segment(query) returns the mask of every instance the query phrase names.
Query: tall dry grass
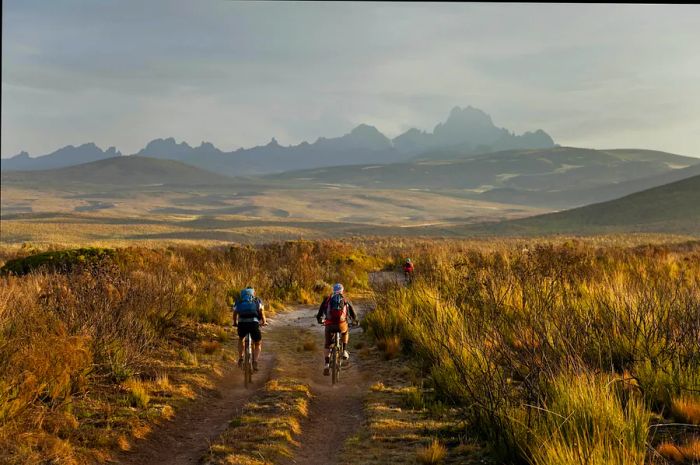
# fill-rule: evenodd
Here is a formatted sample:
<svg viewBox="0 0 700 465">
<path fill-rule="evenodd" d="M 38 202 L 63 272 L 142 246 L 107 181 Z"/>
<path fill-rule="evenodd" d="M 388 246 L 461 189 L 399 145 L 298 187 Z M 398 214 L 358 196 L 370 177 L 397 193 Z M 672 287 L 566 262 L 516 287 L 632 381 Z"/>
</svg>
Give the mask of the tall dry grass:
<svg viewBox="0 0 700 465">
<path fill-rule="evenodd" d="M 37 260 L 28 259 L 22 276 L 7 274 L 0 276 L 0 463 L 90 463 L 106 459 L 106 451 L 127 447 L 125 436 L 129 427 L 151 418 L 152 393 L 163 389 L 157 378 L 163 379 L 161 358 L 171 353 L 176 363 L 195 368 L 211 348 L 211 327 L 205 334 L 200 325 L 230 325 L 230 305 L 237 290 L 251 284 L 272 307 L 295 301 L 312 301 L 332 282 L 343 281 L 349 289 L 367 287 L 367 272 L 378 264 L 359 248 L 333 242 L 294 241 L 254 247 L 241 246 L 214 249 L 187 247 L 159 249 L 125 248 L 87 258 L 82 254 L 57 253 L 57 260 L 74 260 L 66 266 L 33 267 Z M 14 250 L 11 258 L 16 258 L 34 252 Z"/>
<path fill-rule="evenodd" d="M 690 414 L 700 391 L 700 246 L 694 244 L 672 247 L 598 247 L 572 242 L 563 244 L 505 245 L 487 249 L 445 246 L 430 249 L 428 254 L 418 254 L 417 280 L 408 288 L 390 282 L 380 283 L 375 290 L 376 310 L 367 317 L 366 325 L 379 342 L 400 339 L 405 351 L 421 360 L 441 398 L 461 408 L 473 431 L 487 439 L 510 460 L 524 460 L 535 464 L 643 463 L 654 439 L 648 427 L 651 412 L 668 418 L 681 407 Z"/>
</svg>

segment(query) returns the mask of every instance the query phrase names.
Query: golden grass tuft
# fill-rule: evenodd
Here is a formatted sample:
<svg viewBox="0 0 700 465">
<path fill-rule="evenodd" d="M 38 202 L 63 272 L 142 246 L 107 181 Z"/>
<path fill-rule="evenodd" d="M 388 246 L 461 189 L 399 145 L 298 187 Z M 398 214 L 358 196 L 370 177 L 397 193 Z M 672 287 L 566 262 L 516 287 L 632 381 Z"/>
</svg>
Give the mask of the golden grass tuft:
<svg viewBox="0 0 700 465">
<path fill-rule="evenodd" d="M 370 390 L 374 392 L 380 392 L 385 390 L 386 389 L 384 384 L 380 381 L 374 383 L 370 386 Z"/>
<path fill-rule="evenodd" d="M 122 434 L 118 436 L 117 440 L 117 444 L 118 448 L 122 451 L 128 451 L 131 449 L 131 445 L 125 435 Z"/>
<path fill-rule="evenodd" d="M 400 354 L 401 348 L 401 339 L 399 335 L 390 335 L 385 337 L 384 337 L 377 340 L 377 348 L 383 352 L 384 352 L 385 358 L 390 359 L 396 358 Z"/>
<path fill-rule="evenodd" d="M 164 372 L 159 372 L 156 376 L 154 383 L 154 385 L 160 392 L 165 393 L 170 393 L 173 391 L 173 387 L 170 381 L 168 374 Z"/>
<path fill-rule="evenodd" d="M 416 455 L 418 462 L 425 465 L 432 465 L 441 463 L 444 459 L 447 453 L 447 448 L 437 440 L 435 438 L 429 445 L 419 448 Z"/>
<path fill-rule="evenodd" d="M 694 396 L 686 395 L 672 401 L 671 408 L 671 413 L 678 421 L 695 425 L 700 425 L 700 398 Z"/>
<path fill-rule="evenodd" d="M 684 444 L 678 445 L 669 442 L 665 442 L 656 447 L 656 451 L 667 460 L 677 463 L 697 463 L 700 459 L 700 439 L 693 439 Z"/>
<path fill-rule="evenodd" d="M 170 405 L 165 405 L 161 410 L 161 416 L 167 420 L 169 420 L 173 419 L 175 415 L 175 411 L 173 407 Z"/>
<path fill-rule="evenodd" d="M 128 391 L 130 404 L 134 407 L 145 409 L 150 401 L 150 397 L 147 385 L 143 381 L 136 379 L 128 379 L 122 386 Z"/>
<path fill-rule="evenodd" d="M 189 366 L 195 367 L 199 365 L 198 357 L 195 353 L 185 348 L 181 348 L 178 352 L 179 357 L 182 362 Z"/>
<path fill-rule="evenodd" d="M 664 442 L 656 447 L 656 451 L 664 458 L 673 462 L 680 463 L 684 462 L 685 458 L 683 454 L 677 445 L 668 442 Z"/>
<path fill-rule="evenodd" d="M 265 463 L 276 463 L 282 459 L 293 457 L 293 448 L 299 445 L 294 437 L 301 433 L 301 419 L 308 415 L 308 403 L 311 393 L 308 385 L 290 377 L 281 377 L 269 381 L 259 395 L 245 405 L 241 416 L 231 421 L 228 429 L 211 446 L 205 462 L 209 464 L 242 464 L 255 463 L 261 457 L 265 457 Z M 262 437 L 267 438 L 263 444 L 259 439 Z"/>
<path fill-rule="evenodd" d="M 203 342 L 202 343 L 202 349 L 205 354 L 210 355 L 220 350 L 221 350 L 221 343 L 217 341 L 205 341 Z"/>
</svg>

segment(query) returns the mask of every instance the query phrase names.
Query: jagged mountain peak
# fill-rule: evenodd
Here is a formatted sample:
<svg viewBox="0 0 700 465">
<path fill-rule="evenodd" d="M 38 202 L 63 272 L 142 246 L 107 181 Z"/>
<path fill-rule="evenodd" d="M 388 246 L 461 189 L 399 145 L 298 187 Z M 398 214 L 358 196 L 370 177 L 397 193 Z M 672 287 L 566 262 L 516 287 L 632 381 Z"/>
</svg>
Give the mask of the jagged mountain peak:
<svg viewBox="0 0 700 465">
<path fill-rule="evenodd" d="M 255 174 L 276 172 L 304 167 L 319 167 L 337 164 L 359 163 L 363 160 L 379 163 L 388 163 L 410 159 L 417 155 L 433 151 L 456 150 L 462 154 L 522 148 L 544 148 L 553 146 L 552 138 L 540 129 L 519 136 L 496 126 L 488 114 L 472 106 L 456 106 L 451 109 L 446 120 L 436 125 L 431 133 L 413 128 L 391 140 L 374 126 L 362 123 L 356 126 L 347 133 L 338 137 L 320 137 L 313 143 L 304 142 L 294 146 L 283 146 L 273 137 L 268 144 L 250 148 L 224 152 L 209 142 L 203 141 L 195 148 L 184 141 L 178 143 L 174 137 L 152 139 L 136 155 L 181 161 L 203 168 L 236 175 L 243 173 Z M 41 169 L 49 167 L 63 166 L 121 155 L 113 146 L 104 152 L 93 143 L 87 143 L 78 147 L 68 146 L 51 154 L 51 163 L 44 163 L 49 159 L 19 157 L 15 162 L 3 161 L 3 169 Z"/>
<path fill-rule="evenodd" d="M 375 127 L 364 123 L 360 124 L 350 131 L 350 135 L 357 136 L 362 136 L 369 135 L 373 136 L 378 135 L 384 135 Z"/>
<path fill-rule="evenodd" d="M 10 159 L 16 160 L 23 159 L 29 159 L 30 157 L 29 153 L 26 151 L 21 151 L 21 152 L 9 158 Z"/>
</svg>

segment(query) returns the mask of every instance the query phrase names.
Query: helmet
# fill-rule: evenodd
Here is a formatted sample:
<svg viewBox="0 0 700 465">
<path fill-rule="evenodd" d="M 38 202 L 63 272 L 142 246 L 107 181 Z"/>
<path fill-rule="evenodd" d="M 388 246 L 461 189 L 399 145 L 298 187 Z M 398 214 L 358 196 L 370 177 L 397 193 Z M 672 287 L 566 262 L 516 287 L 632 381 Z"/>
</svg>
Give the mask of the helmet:
<svg viewBox="0 0 700 465">
<path fill-rule="evenodd" d="M 410 258 L 406 258 L 406 263 L 410 263 L 411 261 L 411 259 Z"/>
<path fill-rule="evenodd" d="M 336 293 L 342 293 L 344 292 L 344 288 L 342 284 L 340 283 L 336 283 L 333 287 L 333 292 Z"/>
<path fill-rule="evenodd" d="M 241 291 L 241 296 L 251 296 L 251 297 L 255 296 L 255 289 L 249 286 Z"/>
</svg>

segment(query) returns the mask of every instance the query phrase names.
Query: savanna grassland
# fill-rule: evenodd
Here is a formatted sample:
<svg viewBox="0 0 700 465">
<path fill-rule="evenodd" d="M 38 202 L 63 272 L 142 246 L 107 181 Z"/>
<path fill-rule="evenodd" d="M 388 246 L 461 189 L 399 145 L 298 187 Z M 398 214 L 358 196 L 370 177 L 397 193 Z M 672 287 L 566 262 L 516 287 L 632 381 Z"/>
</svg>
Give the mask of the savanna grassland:
<svg viewBox="0 0 700 465">
<path fill-rule="evenodd" d="M 313 303 L 338 280 L 354 295 L 363 295 L 368 309 L 363 320 L 368 347 L 357 346 L 358 355 L 381 380 L 365 392 L 364 428 L 348 438 L 342 463 L 380 464 L 389 449 L 394 463 L 467 463 L 456 458 L 471 450 L 500 463 L 585 464 L 691 463 L 700 459 L 700 242 L 657 236 L 474 241 L 394 239 L 339 241 L 287 241 L 254 246 L 178 246 L 69 249 L 5 247 L 2 251 L 3 274 L 0 278 L 0 463 L 44 463 L 84 464 L 105 462 L 160 425 L 212 383 L 212 376 L 234 361 L 229 306 L 238 289 L 252 283 L 274 313 L 293 303 Z M 307 408 L 307 386 L 273 376 L 259 402 L 250 412 L 304 416 Z M 406 255 L 416 262 L 416 280 L 409 286 L 393 279 L 372 279 L 372 271 L 394 271 Z M 291 451 L 304 439 L 304 421 L 294 419 L 282 434 Z M 255 437 L 265 437 L 265 428 L 279 428 L 280 422 L 270 421 L 256 425 Z M 228 459 L 230 463 L 284 463 L 288 456 L 276 460 Z"/>
<path fill-rule="evenodd" d="M 557 245 L 542 243 L 522 247 L 504 246 L 478 250 L 470 247 L 437 247 L 414 253 L 422 271 L 412 287 L 389 285 L 376 291 L 378 310 L 369 314 L 364 322 L 387 351 L 408 350 L 421 364 L 434 401 L 447 402 L 459 408 L 470 430 L 490 444 L 501 459 L 509 463 L 558 464 L 612 464 L 694 462 L 700 460 L 700 246 L 697 242 L 672 246 L 596 247 L 574 242 Z"/>
</svg>

